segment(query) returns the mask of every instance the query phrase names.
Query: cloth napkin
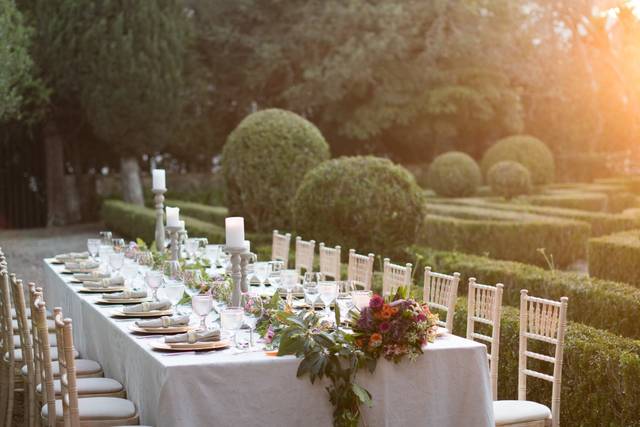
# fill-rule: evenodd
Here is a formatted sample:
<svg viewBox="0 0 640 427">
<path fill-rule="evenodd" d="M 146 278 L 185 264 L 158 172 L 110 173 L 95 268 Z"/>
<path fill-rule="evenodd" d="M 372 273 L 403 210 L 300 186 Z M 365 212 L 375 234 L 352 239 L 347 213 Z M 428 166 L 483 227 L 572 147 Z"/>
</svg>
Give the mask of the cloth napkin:
<svg viewBox="0 0 640 427">
<path fill-rule="evenodd" d="M 110 294 L 103 294 L 101 298 L 112 299 L 124 299 L 147 298 L 147 290 L 126 290 L 126 291 Z"/>
<path fill-rule="evenodd" d="M 188 315 L 183 316 L 164 316 L 158 319 L 144 320 L 134 322 L 138 327 L 147 328 L 155 328 L 164 327 L 179 326 L 188 325 L 190 319 Z"/>
<path fill-rule="evenodd" d="M 89 273 L 77 273 L 73 274 L 74 279 L 85 282 L 86 281 L 92 281 L 94 282 L 99 281 L 102 279 L 110 278 L 110 274 L 108 273 L 102 273 L 97 271 L 93 271 Z"/>
<path fill-rule="evenodd" d="M 165 337 L 165 343 L 189 343 L 191 344 L 199 342 L 214 342 L 220 340 L 220 330 L 216 329 L 213 329 L 205 331 L 191 331 L 183 334 L 179 334 L 172 336 Z"/>
<path fill-rule="evenodd" d="M 95 282 L 91 281 L 83 283 L 86 288 L 105 288 L 123 286 L 124 284 L 124 278 L 119 276 L 106 279 L 102 279 Z"/>
<path fill-rule="evenodd" d="M 135 313 L 152 311 L 157 310 L 167 310 L 171 308 L 171 302 L 168 300 L 163 300 L 158 302 L 147 302 L 126 307 L 123 308 L 123 312 L 128 313 Z"/>
<path fill-rule="evenodd" d="M 69 270 L 87 270 L 96 269 L 100 266 L 99 262 L 86 260 L 87 261 L 71 262 L 67 262 L 65 263 L 65 267 Z"/>
<path fill-rule="evenodd" d="M 89 257 L 89 253 L 85 251 L 86 252 L 73 252 L 60 254 L 55 256 L 55 258 L 59 261 L 70 260 L 79 259 L 77 260 L 84 259 L 88 259 Z"/>
</svg>

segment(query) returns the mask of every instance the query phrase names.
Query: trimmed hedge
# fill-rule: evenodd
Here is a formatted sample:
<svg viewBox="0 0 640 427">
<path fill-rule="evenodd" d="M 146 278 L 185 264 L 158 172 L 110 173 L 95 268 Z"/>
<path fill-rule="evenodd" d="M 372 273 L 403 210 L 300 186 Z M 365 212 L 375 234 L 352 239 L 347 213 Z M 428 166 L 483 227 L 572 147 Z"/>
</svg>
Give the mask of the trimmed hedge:
<svg viewBox="0 0 640 427">
<path fill-rule="evenodd" d="M 608 332 L 580 324 L 569 322 L 567 326 L 563 360 L 560 426 L 612 426 L 621 427 L 640 426 L 640 416 L 638 412 L 640 405 L 640 341 L 616 336 Z M 517 399 L 519 332 L 519 317 L 517 308 L 504 307 L 501 319 L 501 331 L 498 388 L 498 399 Z M 528 377 L 527 399 L 551 406 L 551 386 L 548 382 Z M 459 298 L 454 323 L 454 333 L 462 336 L 466 336 L 466 299 Z M 550 364 L 529 359 L 529 365 L 550 374 Z M 550 354 L 548 345 L 529 342 L 531 350 Z M 568 309 L 569 314 L 578 310 L 570 297 Z M 531 290 L 531 295 L 538 296 Z"/>
<path fill-rule="evenodd" d="M 537 185 L 546 184 L 552 182 L 555 174 L 555 167 L 553 155 L 547 146 L 541 141 L 533 136 L 525 135 L 515 135 L 501 139 L 491 146 L 485 153 L 482 159 L 481 164 L 482 171 L 485 177 L 492 166 L 498 162 L 507 160 L 519 162 L 528 169 L 531 175 L 532 184 Z"/>
<path fill-rule="evenodd" d="M 227 208 L 222 206 L 210 206 L 203 204 L 193 202 L 171 199 L 173 200 L 165 200 L 165 206 L 172 206 L 179 207 L 181 215 L 184 215 L 223 227 L 225 218 L 229 216 Z"/>
<path fill-rule="evenodd" d="M 589 270 L 591 275 L 601 278 L 629 283 L 640 288 L 640 230 L 629 230 L 631 231 L 622 232 L 589 240 Z"/>
<path fill-rule="evenodd" d="M 564 208 L 582 210 L 596 212 L 601 212 L 605 211 L 608 203 L 608 196 L 600 193 L 582 192 L 556 192 L 549 194 L 532 195 L 525 198 L 528 203 L 539 206 Z"/>
<path fill-rule="evenodd" d="M 487 180 L 494 194 L 509 199 L 519 195 L 528 194 L 531 190 L 531 178 L 529 170 L 519 162 L 511 161 L 506 160 L 495 163 L 489 170 L 487 174 Z"/>
<path fill-rule="evenodd" d="M 544 258 L 538 250 L 543 247 L 548 255 L 553 255 L 556 266 L 564 267 L 575 261 L 586 258 L 587 250 L 587 241 L 590 235 L 590 225 L 584 222 L 517 212 L 479 208 L 474 206 L 449 205 L 436 203 L 427 204 L 427 215 L 418 242 L 439 250 L 453 250 L 476 254 L 487 254 L 494 258 L 524 262 L 537 265 L 547 265 Z"/>
<path fill-rule="evenodd" d="M 437 156 L 429 167 L 428 176 L 429 187 L 433 189 L 439 196 L 450 197 L 464 197 L 473 195 L 476 191 L 482 181 L 482 176 L 479 166 L 473 158 L 462 152 L 453 151 Z"/>
<path fill-rule="evenodd" d="M 636 195 L 628 191 L 627 187 L 623 185 L 610 183 L 612 184 L 557 184 L 547 187 L 550 189 L 556 189 L 561 190 L 553 193 L 563 194 L 563 192 L 568 193 L 575 192 L 600 193 L 607 196 L 607 202 L 605 208 L 607 212 L 618 213 L 628 208 L 636 206 Z"/>
<path fill-rule="evenodd" d="M 563 218 L 572 220 L 588 222 L 591 226 L 591 235 L 595 237 L 635 228 L 640 225 L 640 221 L 631 217 L 618 214 L 612 214 L 597 212 L 592 212 L 581 210 L 529 205 L 516 202 L 493 202 L 487 199 L 473 198 L 452 200 L 451 203 L 482 207 L 493 209 L 517 212 L 524 212 L 541 215 Z"/>
<path fill-rule="evenodd" d="M 496 260 L 485 257 L 454 252 L 439 251 L 424 247 L 412 247 L 406 261 L 415 263 L 420 271 L 428 264 L 436 271 L 445 273 L 460 272 L 462 276 L 458 294 L 467 295 L 467 281 L 470 276 L 476 277 L 480 283 L 493 284 L 500 282 L 504 284 L 503 304 L 519 307 L 520 289 L 528 289 L 533 295 L 551 299 L 558 299 L 564 295 L 570 298 L 569 320 L 608 330 L 632 338 L 640 338 L 640 290 L 628 284 L 598 279 L 572 272 L 551 271 L 538 267 L 517 262 Z"/>
</svg>

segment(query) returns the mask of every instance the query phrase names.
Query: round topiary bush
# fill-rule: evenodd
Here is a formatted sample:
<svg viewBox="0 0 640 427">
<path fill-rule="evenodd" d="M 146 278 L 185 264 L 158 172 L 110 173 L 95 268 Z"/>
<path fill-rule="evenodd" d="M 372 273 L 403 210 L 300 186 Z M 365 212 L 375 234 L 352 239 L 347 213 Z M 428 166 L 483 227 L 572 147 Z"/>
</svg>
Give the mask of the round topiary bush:
<svg viewBox="0 0 640 427">
<path fill-rule="evenodd" d="M 531 178 L 529 170 L 520 163 L 513 161 L 502 161 L 495 164 L 489 169 L 488 176 L 488 181 L 493 193 L 500 196 L 510 199 L 516 196 L 529 193 L 531 189 Z"/>
<path fill-rule="evenodd" d="M 261 231 L 268 231 L 274 228 L 285 228 L 291 226 L 291 202 L 303 177 L 310 169 L 329 158 L 329 147 L 320 131 L 311 123 L 295 113 L 278 109 L 267 109 L 248 115 L 229 135 L 222 153 L 222 167 L 226 185 L 226 201 L 230 214 L 244 216 L 250 228 Z"/>
<path fill-rule="evenodd" d="M 480 169 L 475 160 L 465 153 L 453 151 L 437 156 L 433 161 L 429 168 L 428 175 L 428 184 L 439 196 L 450 197 L 465 197 L 473 195 L 481 184 L 482 178 Z"/>
<path fill-rule="evenodd" d="M 300 234 L 331 245 L 340 244 L 346 250 L 352 248 L 361 253 L 373 252 L 380 255 L 393 256 L 399 254 L 406 247 L 414 242 L 425 215 L 424 197 L 420 188 L 411 174 L 404 168 L 394 164 L 390 160 L 369 156 L 343 157 L 325 162 L 308 172 L 301 183 L 293 203 L 295 229 Z"/>
<path fill-rule="evenodd" d="M 490 168 L 495 164 L 501 161 L 508 160 L 519 162 L 528 169 L 531 175 L 532 184 L 537 185 L 542 185 L 547 184 L 553 181 L 555 173 L 555 165 L 552 153 L 544 143 L 535 137 L 524 135 L 515 135 L 499 140 L 486 151 L 483 157 L 481 164 L 482 171 L 486 178 Z"/>
</svg>

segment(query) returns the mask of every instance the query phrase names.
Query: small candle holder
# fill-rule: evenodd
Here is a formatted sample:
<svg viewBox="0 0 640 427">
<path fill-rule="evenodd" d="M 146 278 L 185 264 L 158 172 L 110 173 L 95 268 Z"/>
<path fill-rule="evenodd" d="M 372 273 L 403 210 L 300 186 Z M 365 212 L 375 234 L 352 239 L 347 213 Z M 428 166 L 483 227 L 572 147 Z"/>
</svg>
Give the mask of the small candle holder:
<svg viewBox="0 0 640 427">
<path fill-rule="evenodd" d="M 154 199 L 156 214 L 155 240 L 156 244 L 156 248 L 158 252 L 164 251 L 165 245 L 164 213 L 164 193 L 168 190 L 164 189 L 152 189 L 153 193 L 155 194 Z"/>
<path fill-rule="evenodd" d="M 243 263 L 243 255 L 249 255 L 245 247 L 232 247 L 226 246 L 225 249 L 230 254 L 231 272 L 231 276 L 233 283 L 232 294 L 231 298 L 232 306 L 236 307 L 240 306 L 240 298 L 243 291 L 243 283 L 246 277 L 246 265 L 249 262 Z"/>
<path fill-rule="evenodd" d="M 170 238 L 170 247 L 171 251 L 170 260 L 173 261 L 179 261 L 179 234 L 182 228 L 178 226 L 167 226 L 166 228 L 169 234 Z"/>
</svg>

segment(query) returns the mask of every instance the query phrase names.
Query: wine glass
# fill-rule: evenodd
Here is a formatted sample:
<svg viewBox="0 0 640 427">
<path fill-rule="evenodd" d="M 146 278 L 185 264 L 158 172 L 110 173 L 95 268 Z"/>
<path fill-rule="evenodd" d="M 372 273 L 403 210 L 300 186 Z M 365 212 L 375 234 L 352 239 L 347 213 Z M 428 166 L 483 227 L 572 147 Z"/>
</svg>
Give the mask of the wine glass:
<svg viewBox="0 0 640 427">
<path fill-rule="evenodd" d="M 199 329 L 206 330 L 206 319 L 208 315 L 211 311 L 213 307 L 213 301 L 211 295 L 207 294 L 201 294 L 192 296 L 192 309 L 194 313 L 200 317 L 200 322 Z"/>
<path fill-rule="evenodd" d="M 183 271 L 183 279 L 186 286 L 187 293 L 193 295 L 198 294 L 204 282 L 201 270 L 197 269 L 187 269 Z"/>
<path fill-rule="evenodd" d="M 124 281 L 124 287 L 127 289 L 133 287 L 132 284 L 138 274 L 138 270 L 139 266 L 134 262 L 130 260 L 125 260 L 125 261 L 122 267 L 122 274 Z"/>
<path fill-rule="evenodd" d="M 121 238 L 115 238 L 113 239 L 112 240 L 112 245 L 114 252 L 119 253 L 124 252 L 126 245 L 125 240 Z"/>
<path fill-rule="evenodd" d="M 197 245 L 195 253 L 196 258 L 201 258 L 205 256 L 207 245 L 208 247 L 208 239 L 204 237 L 200 237 L 202 238 L 197 238 Z"/>
<path fill-rule="evenodd" d="M 98 255 L 100 247 L 101 241 L 100 239 L 99 239 L 92 238 L 87 240 L 87 247 L 92 259 L 95 261 L 97 255 Z"/>
<path fill-rule="evenodd" d="M 244 312 L 243 314 L 244 324 L 249 327 L 249 342 L 248 346 L 250 350 L 253 346 L 253 334 L 259 320 L 263 315 L 264 311 L 262 299 L 256 294 L 247 293 L 242 294 L 240 303 Z"/>
<path fill-rule="evenodd" d="M 187 253 L 188 258 L 192 260 L 193 261 L 195 261 L 196 252 L 198 248 L 198 238 L 188 238 L 185 244 L 185 249 Z"/>
<path fill-rule="evenodd" d="M 352 297 L 352 301 L 355 308 L 357 308 L 360 312 L 364 308 L 368 306 L 372 295 L 372 291 L 368 290 L 353 290 L 351 293 Z"/>
<path fill-rule="evenodd" d="M 293 290 L 298 283 L 299 276 L 297 270 L 280 270 L 280 286 L 286 290 L 287 294 L 287 304 L 291 306 L 292 302 L 293 294 L 292 295 Z"/>
<path fill-rule="evenodd" d="M 219 254 L 220 246 L 218 245 L 207 245 L 205 250 L 205 254 L 206 258 L 210 261 L 211 267 L 216 268 L 217 266 Z"/>
<path fill-rule="evenodd" d="M 244 311 L 242 307 L 228 307 L 221 310 L 220 315 L 221 329 L 224 331 L 229 331 L 233 335 L 235 343 L 237 348 L 238 344 L 237 339 L 237 332 L 240 328 L 242 326 Z"/>
<path fill-rule="evenodd" d="M 352 292 L 354 289 L 352 282 L 346 281 L 337 281 L 338 289 L 338 294 L 336 298 L 336 304 L 339 308 L 340 312 L 340 320 L 342 323 L 343 319 L 348 319 L 348 314 L 353 306 Z"/>
<path fill-rule="evenodd" d="M 318 283 L 318 287 L 320 298 L 325 306 L 323 315 L 330 318 L 331 314 L 330 305 L 336 298 L 338 294 L 338 286 L 337 282 L 333 281 L 323 281 Z"/>
<path fill-rule="evenodd" d="M 163 278 L 162 272 L 154 270 L 148 270 L 145 275 L 145 282 L 147 286 L 151 289 L 154 301 L 158 301 L 157 292 L 158 288 L 161 286 Z"/>
<path fill-rule="evenodd" d="M 183 314 L 177 310 L 177 305 L 182 298 L 184 294 L 185 290 L 185 285 L 181 283 L 165 283 L 164 288 L 163 286 L 163 291 L 167 299 L 171 302 L 174 312 L 178 312 L 178 314 Z"/>
<path fill-rule="evenodd" d="M 179 261 L 175 260 L 165 260 L 162 267 L 162 271 L 164 278 L 164 282 L 169 284 L 174 283 L 182 283 L 182 270 Z"/>
<path fill-rule="evenodd" d="M 111 246 L 112 244 L 112 232 L 110 231 L 101 231 L 99 234 L 102 246 L 103 245 L 107 245 Z"/>
<path fill-rule="evenodd" d="M 303 287 L 305 298 L 306 303 L 310 305 L 313 312 L 315 312 L 315 305 L 319 297 L 319 290 L 317 281 L 306 281 L 306 279 L 303 283 Z"/>
<path fill-rule="evenodd" d="M 109 264 L 112 269 L 114 273 L 113 275 L 114 277 L 118 275 L 121 268 L 123 267 L 124 263 L 124 253 L 113 253 L 109 254 Z"/>
<path fill-rule="evenodd" d="M 254 276 L 259 280 L 260 286 L 264 286 L 265 283 L 269 276 L 271 272 L 271 264 L 264 262 L 258 262 L 253 264 L 253 270 Z"/>
</svg>

